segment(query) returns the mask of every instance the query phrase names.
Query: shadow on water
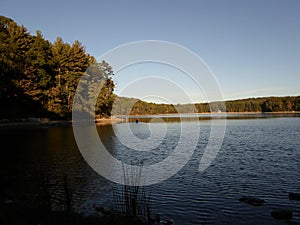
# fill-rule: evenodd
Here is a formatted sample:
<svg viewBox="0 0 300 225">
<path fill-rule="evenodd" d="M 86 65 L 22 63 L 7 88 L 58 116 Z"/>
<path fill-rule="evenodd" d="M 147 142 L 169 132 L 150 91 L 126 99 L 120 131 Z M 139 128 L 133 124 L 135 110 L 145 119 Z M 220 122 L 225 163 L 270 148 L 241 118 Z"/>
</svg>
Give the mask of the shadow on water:
<svg viewBox="0 0 300 225">
<path fill-rule="evenodd" d="M 0 166 L 1 179 L 0 194 L 0 224 L 10 225 L 19 224 L 46 224 L 53 225 L 68 224 L 72 225 L 83 224 L 156 224 L 157 220 L 151 220 L 150 198 L 145 188 L 119 185 L 113 184 L 97 174 L 88 166 L 79 153 L 72 133 L 71 128 L 54 128 L 50 129 L 24 128 L 20 129 L 6 128 L 0 130 L 2 144 L 8 148 L 3 149 Z M 109 141 L 113 131 L 109 125 L 101 137 Z M 97 205 L 95 194 L 99 197 L 98 193 L 105 193 L 105 205 L 100 198 L 101 205 Z M 89 199 L 93 199 L 92 205 L 88 205 L 88 211 L 95 211 L 90 215 L 86 215 L 86 209 L 81 205 L 86 205 Z M 125 169 L 124 174 L 138 178 L 137 174 L 133 174 Z"/>
<path fill-rule="evenodd" d="M 83 178 L 80 182 L 78 176 L 74 176 L 71 171 L 72 164 L 79 159 L 75 144 L 73 138 L 72 133 L 60 128 L 52 129 L 38 129 L 28 128 L 16 129 L 10 128 L 0 130 L 2 142 L 3 146 L 7 146 L 3 151 L 3 157 L 1 161 L 1 178 L 3 182 L 1 186 L 1 209 L 0 218 L 1 224 L 58 224 L 65 223 L 69 219 L 69 215 L 74 214 L 76 208 L 80 197 L 80 187 L 86 182 Z"/>
</svg>

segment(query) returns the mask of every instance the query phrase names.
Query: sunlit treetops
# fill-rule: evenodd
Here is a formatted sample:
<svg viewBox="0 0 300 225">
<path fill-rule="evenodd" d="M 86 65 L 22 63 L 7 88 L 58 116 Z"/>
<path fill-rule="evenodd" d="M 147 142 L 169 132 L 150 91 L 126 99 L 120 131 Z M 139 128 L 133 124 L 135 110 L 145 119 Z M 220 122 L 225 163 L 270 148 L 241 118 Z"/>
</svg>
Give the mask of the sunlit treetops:
<svg viewBox="0 0 300 225">
<path fill-rule="evenodd" d="M 106 116 L 110 115 L 111 108 L 113 97 L 114 84 L 111 78 L 113 74 L 112 68 L 105 62 L 97 63 L 94 57 L 86 53 L 84 46 L 77 40 L 70 44 L 64 42 L 59 36 L 53 44 L 45 39 L 40 31 L 37 31 L 35 35 L 30 34 L 24 26 L 19 26 L 12 20 L 0 15 L 0 36 L 1 40 L 0 51 L 0 102 L 2 106 L 0 112 L 0 117 L 52 116 L 59 118 L 65 118 L 70 117 L 74 95 L 80 78 L 91 64 L 96 65 L 106 79 L 106 84 L 101 93 L 96 105 L 96 110 L 97 116 Z"/>
</svg>

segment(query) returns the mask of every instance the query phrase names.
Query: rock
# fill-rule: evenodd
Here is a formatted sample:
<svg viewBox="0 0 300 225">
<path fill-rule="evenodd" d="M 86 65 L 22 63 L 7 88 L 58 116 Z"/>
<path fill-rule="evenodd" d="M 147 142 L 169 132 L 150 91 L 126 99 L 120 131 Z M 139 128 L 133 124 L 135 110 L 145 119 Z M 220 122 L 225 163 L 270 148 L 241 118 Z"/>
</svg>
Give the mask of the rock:
<svg viewBox="0 0 300 225">
<path fill-rule="evenodd" d="M 159 222 L 160 220 L 160 216 L 158 215 L 150 215 L 149 218 L 150 221 L 155 222 Z"/>
<path fill-rule="evenodd" d="M 290 192 L 288 195 L 289 199 L 292 200 L 296 200 L 300 201 L 300 193 L 294 193 Z"/>
<path fill-rule="evenodd" d="M 285 209 L 279 209 L 277 210 L 273 210 L 271 213 L 272 217 L 276 219 L 283 220 L 288 220 L 292 219 L 293 215 L 292 211 Z"/>
<path fill-rule="evenodd" d="M 263 205 L 265 201 L 262 199 L 250 196 L 245 196 L 241 198 L 240 197 L 239 201 L 255 206 L 259 206 Z"/>
<path fill-rule="evenodd" d="M 111 214 L 110 210 L 105 207 L 101 206 L 95 206 L 94 204 L 94 207 L 97 212 L 101 212 L 103 215 L 107 215 Z"/>
<path fill-rule="evenodd" d="M 167 219 L 163 221 L 163 225 L 172 225 L 174 222 L 174 220 L 172 219 Z"/>
</svg>

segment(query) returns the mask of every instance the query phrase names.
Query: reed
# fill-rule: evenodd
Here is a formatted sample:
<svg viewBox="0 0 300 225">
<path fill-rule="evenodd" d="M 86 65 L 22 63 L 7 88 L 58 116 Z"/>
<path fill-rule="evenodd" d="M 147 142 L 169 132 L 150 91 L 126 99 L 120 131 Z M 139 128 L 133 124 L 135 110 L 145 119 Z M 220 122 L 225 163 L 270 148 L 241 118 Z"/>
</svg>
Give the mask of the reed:
<svg viewBox="0 0 300 225">
<path fill-rule="evenodd" d="M 130 219 L 133 223 L 144 224 L 152 224 L 149 219 L 151 213 L 150 206 L 150 195 L 144 186 L 139 186 L 141 174 L 141 167 L 132 167 L 123 165 L 123 173 L 124 183 L 129 185 L 115 185 L 113 191 L 113 210 L 119 214 L 125 216 Z"/>
</svg>

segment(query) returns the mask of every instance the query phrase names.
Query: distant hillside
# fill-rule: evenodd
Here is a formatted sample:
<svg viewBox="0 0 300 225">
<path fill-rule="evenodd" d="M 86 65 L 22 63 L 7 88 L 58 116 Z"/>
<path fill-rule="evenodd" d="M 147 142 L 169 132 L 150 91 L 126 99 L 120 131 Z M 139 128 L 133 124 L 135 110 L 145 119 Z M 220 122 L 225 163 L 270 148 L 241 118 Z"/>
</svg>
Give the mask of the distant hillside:
<svg viewBox="0 0 300 225">
<path fill-rule="evenodd" d="M 137 99 L 133 98 L 121 97 L 116 96 L 112 111 L 112 115 L 121 115 L 132 114 L 134 115 L 139 114 L 143 115 L 148 114 L 152 115 L 154 114 L 183 113 L 195 113 L 224 112 L 287 112 L 300 111 L 300 96 L 271 97 L 252 98 L 236 100 L 230 100 L 225 102 L 226 110 L 223 103 L 217 102 L 207 103 L 185 104 L 179 104 L 175 105 L 169 104 L 162 104 L 150 103 Z"/>
<path fill-rule="evenodd" d="M 137 114 L 155 114 L 168 113 L 172 113 L 176 112 L 175 108 L 173 105 L 163 104 L 149 103 L 135 98 L 131 98 L 123 97 L 116 96 L 115 99 L 112 109 L 112 115 L 116 115 Z"/>
</svg>

